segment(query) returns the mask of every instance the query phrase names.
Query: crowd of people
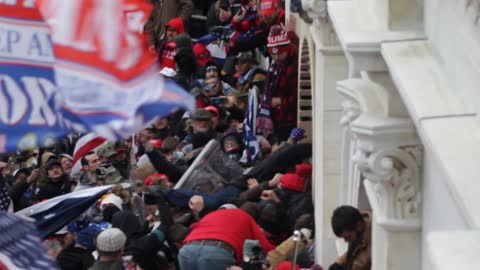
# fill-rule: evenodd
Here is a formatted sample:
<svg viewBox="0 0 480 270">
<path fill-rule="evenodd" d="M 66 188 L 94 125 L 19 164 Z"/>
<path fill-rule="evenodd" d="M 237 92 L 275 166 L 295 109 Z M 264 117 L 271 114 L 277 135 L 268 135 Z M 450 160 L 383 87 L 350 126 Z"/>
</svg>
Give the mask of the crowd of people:
<svg viewBox="0 0 480 270">
<path fill-rule="evenodd" d="M 102 185 L 114 185 L 111 191 L 80 216 L 44 240 L 48 253 L 61 269 L 179 269 L 183 270 L 206 269 L 323 269 L 314 263 L 314 212 L 312 200 L 312 144 L 304 141 L 306 132 L 297 126 L 298 42 L 294 18 L 285 19 L 284 3 L 280 0 L 219 0 L 215 1 L 157 0 L 145 30 L 149 35 L 150 49 L 156 53 L 161 73 L 165 78 L 174 81 L 195 97 L 197 107 L 193 112 L 178 111 L 156 121 L 124 141 L 115 142 L 107 141 L 93 151 L 73 152 L 80 134 L 73 133 L 50 148 L 19 152 L 2 156 L 2 176 L 16 212 L 57 196 Z M 351 244 L 348 253 L 332 265 L 330 269 L 370 269 L 369 245 L 370 217 L 366 212 L 363 216 L 356 208 L 344 206 L 336 209 L 331 220 L 334 233 Z M 217 187 L 196 185 L 188 189 L 174 188 L 210 140 L 217 140 L 225 158 L 243 171 L 238 174 L 226 171 Z M 191 20 L 193 11 L 207 16 L 206 26 L 200 26 Z M 258 99 L 258 107 L 249 107 L 249 98 Z M 74 168 L 74 155 L 80 155 L 78 170 Z M 257 131 L 253 139 L 247 136 L 249 128 Z M 255 114 L 252 126 L 245 120 Z M 208 33 L 199 38 L 197 31 Z"/>
</svg>

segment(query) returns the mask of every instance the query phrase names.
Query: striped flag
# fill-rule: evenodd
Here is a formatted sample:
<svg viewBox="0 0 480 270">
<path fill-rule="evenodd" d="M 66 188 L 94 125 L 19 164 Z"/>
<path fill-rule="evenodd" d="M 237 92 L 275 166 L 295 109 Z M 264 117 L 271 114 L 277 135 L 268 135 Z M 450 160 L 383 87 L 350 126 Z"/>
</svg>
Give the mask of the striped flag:
<svg viewBox="0 0 480 270">
<path fill-rule="evenodd" d="M 107 141 L 107 139 L 101 136 L 99 136 L 93 133 L 88 133 L 80 138 L 77 142 L 74 149 L 73 158 L 72 164 L 73 164 L 72 170 L 72 174 L 78 173 L 82 168 L 81 162 L 81 158 L 87 153 L 91 151 L 96 151 L 103 143 Z"/>
<path fill-rule="evenodd" d="M 255 86 L 249 90 L 248 103 L 248 111 L 247 116 L 244 121 L 244 138 L 246 149 L 246 154 L 247 162 L 250 162 L 259 159 L 261 154 L 259 143 L 256 137 L 256 129 L 255 125 L 257 116 L 258 101 L 257 98 L 258 88 L 259 87 Z"/>
<path fill-rule="evenodd" d="M 49 258 L 38 236 L 37 231 L 34 225 L 13 214 L 2 212 L 0 212 L 0 269 L 13 270 L 31 269 L 32 270 L 57 269 L 57 268 Z"/>
</svg>

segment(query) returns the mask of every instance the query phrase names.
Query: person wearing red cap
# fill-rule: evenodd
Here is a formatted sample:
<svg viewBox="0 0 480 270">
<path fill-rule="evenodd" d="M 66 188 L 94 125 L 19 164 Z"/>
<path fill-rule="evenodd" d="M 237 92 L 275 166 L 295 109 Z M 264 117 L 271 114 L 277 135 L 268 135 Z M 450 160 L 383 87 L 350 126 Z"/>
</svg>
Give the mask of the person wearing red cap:
<svg viewBox="0 0 480 270">
<path fill-rule="evenodd" d="M 257 130 L 259 130 L 265 135 L 269 135 L 273 132 L 272 125 L 275 132 L 277 143 L 288 140 L 291 130 L 295 128 L 297 124 L 297 92 L 298 88 L 297 84 L 298 80 L 298 38 L 294 31 L 284 31 L 286 30 L 293 29 L 294 21 L 287 27 L 276 25 L 271 28 L 268 38 L 268 51 L 273 60 L 269 68 L 265 87 L 261 102 L 261 108 L 257 122 Z M 269 119 L 273 123 L 269 123 Z"/>
<path fill-rule="evenodd" d="M 182 22 L 188 22 L 192 14 L 194 6 L 192 0 L 163 0 L 159 1 L 150 1 L 154 3 L 154 7 L 148 20 L 145 26 L 145 30 L 149 33 L 150 37 L 150 43 L 156 47 L 159 48 L 158 46 L 166 33 L 166 28 L 167 24 L 172 18 L 179 17 L 184 21 Z"/>
<path fill-rule="evenodd" d="M 193 48 L 193 51 L 197 60 L 197 63 L 202 67 L 203 67 L 207 64 L 206 63 L 213 60 L 210 52 L 204 44 L 200 43 L 196 43 Z"/>
<path fill-rule="evenodd" d="M 160 41 L 158 50 L 159 54 L 160 69 L 167 68 L 176 69 L 175 64 L 174 58 L 176 53 L 176 44 L 174 41 L 175 37 L 180 34 L 185 33 L 185 29 L 183 21 L 181 17 L 177 17 L 170 20 L 167 24 L 165 28 L 165 37 Z"/>
</svg>

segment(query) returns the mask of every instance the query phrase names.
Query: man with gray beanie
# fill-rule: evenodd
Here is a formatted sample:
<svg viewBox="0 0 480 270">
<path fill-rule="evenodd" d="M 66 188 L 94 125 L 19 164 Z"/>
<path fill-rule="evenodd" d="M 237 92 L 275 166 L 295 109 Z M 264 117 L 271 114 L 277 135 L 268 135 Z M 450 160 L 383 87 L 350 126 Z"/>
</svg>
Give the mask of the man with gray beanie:
<svg viewBox="0 0 480 270">
<path fill-rule="evenodd" d="M 98 236 L 96 242 L 97 249 L 99 256 L 99 260 L 88 270 L 125 270 L 124 265 L 122 260 L 122 256 L 124 251 L 124 247 L 126 242 L 126 236 L 120 229 L 116 228 L 110 228 L 101 232 Z"/>
</svg>

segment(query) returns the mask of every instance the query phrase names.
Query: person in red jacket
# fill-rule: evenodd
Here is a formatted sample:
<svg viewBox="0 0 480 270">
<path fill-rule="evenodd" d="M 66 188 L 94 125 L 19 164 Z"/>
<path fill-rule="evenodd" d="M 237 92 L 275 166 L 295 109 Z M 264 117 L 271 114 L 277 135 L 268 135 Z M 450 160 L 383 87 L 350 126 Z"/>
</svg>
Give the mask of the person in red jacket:
<svg viewBox="0 0 480 270">
<path fill-rule="evenodd" d="M 266 238 L 264 234 L 253 218 L 246 212 L 240 209 L 222 209 L 210 213 L 203 217 L 198 223 L 192 224 L 192 231 L 184 241 L 184 245 L 180 250 L 178 258 L 180 269 L 185 270 L 224 270 L 231 266 L 239 263 L 243 257 L 243 248 L 245 240 L 250 239 L 259 241 L 265 252 L 269 252 L 275 248 Z"/>
<path fill-rule="evenodd" d="M 176 53 L 176 44 L 174 41 L 175 37 L 180 34 L 185 33 L 185 29 L 183 21 L 181 17 L 177 17 L 170 20 L 167 24 L 165 30 L 165 35 L 159 45 L 159 60 L 161 69 L 166 67 L 176 70 L 174 58 Z"/>
</svg>

